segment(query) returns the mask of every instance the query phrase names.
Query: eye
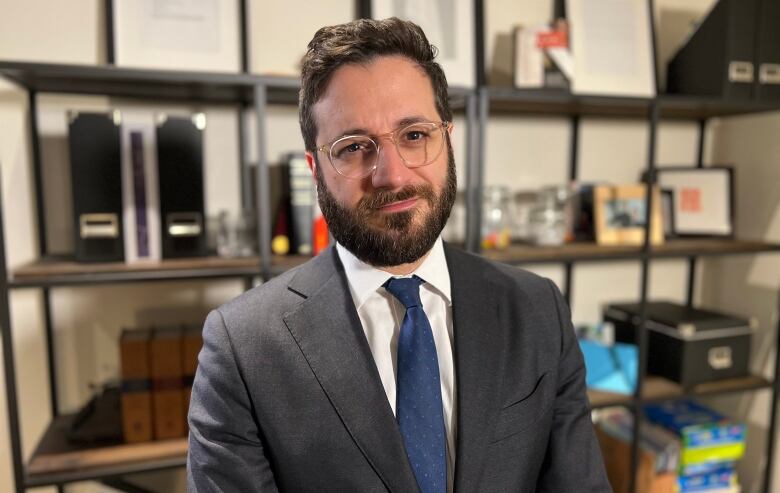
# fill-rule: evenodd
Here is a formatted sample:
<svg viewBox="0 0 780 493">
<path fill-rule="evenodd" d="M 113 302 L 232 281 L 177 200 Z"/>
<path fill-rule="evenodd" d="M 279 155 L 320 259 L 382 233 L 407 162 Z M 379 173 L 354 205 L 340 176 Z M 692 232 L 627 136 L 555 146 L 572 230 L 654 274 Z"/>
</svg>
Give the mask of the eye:
<svg viewBox="0 0 780 493">
<path fill-rule="evenodd" d="M 413 143 L 426 140 L 429 136 L 429 132 L 425 128 L 415 127 L 405 130 L 402 135 L 401 140 L 405 143 Z"/>
<path fill-rule="evenodd" d="M 333 146 L 332 153 L 333 157 L 340 159 L 349 159 L 353 157 L 366 154 L 371 152 L 371 145 L 370 141 L 348 139 L 337 143 Z"/>
<path fill-rule="evenodd" d="M 342 150 L 342 152 L 347 153 L 352 153 L 357 152 L 362 149 L 361 148 L 365 147 L 362 144 L 358 143 L 352 143 L 348 145 Z"/>
</svg>

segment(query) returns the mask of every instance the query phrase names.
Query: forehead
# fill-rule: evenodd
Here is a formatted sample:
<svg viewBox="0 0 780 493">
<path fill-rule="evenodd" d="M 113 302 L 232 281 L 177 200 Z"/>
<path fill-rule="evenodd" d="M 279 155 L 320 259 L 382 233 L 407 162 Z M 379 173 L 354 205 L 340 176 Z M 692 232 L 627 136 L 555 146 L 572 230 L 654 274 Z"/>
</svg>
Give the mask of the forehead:
<svg viewBox="0 0 780 493">
<path fill-rule="evenodd" d="M 364 64 L 350 64 L 342 66 L 334 72 L 323 95 L 313 108 L 318 130 L 318 142 L 327 139 L 334 138 L 351 129 L 362 129 L 370 133 L 378 133 L 392 130 L 402 120 L 412 117 L 421 117 L 434 121 L 438 120 L 433 89 L 430 79 L 419 65 L 407 58 L 400 56 L 382 56 Z"/>
</svg>

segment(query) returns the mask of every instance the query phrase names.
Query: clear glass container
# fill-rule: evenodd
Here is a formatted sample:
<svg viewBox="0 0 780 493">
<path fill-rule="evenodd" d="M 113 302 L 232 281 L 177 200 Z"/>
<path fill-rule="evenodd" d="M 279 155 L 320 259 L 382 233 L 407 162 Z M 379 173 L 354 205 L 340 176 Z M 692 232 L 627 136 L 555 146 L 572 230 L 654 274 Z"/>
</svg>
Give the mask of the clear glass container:
<svg viewBox="0 0 780 493">
<path fill-rule="evenodd" d="M 570 195 L 568 188 L 564 186 L 553 186 L 542 189 L 538 195 L 536 202 L 531 211 L 530 218 L 532 237 L 535 244 L 542 246 L 555 246 L 562 245 L 566 239 L 567 225 L 568 219 L 566 210 Z"/>
<path fill-rule="evenodd" d="M 510 242 L 511 223 L 509 215 L 509 201 L 510 193 L 508 188 L 503 186 L 489 186 L 484 188 L 483 199 L 482 236 L 482 245 L 483 249 L 502 249 L 507 247 Z"/>
<path fill-rule="evenodd" d="M 257 243 L 255 234 L 256 230 L 253 211 L 243 211 L 236 213 L 232 213 L 225 210 L 221 210 L 218 216 L 217 233 L 217 252 L 219 256 L 226 257 L 242 257 L 251 256 L 256 253 L 256 247 Z"/>
</svg>

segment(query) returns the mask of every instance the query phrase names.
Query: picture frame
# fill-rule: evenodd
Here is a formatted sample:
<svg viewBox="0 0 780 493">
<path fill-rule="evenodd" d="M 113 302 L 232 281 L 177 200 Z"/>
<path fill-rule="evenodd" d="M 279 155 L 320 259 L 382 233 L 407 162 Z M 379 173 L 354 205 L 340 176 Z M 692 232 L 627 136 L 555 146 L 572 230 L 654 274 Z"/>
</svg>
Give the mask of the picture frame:
<svg viewBox="0 0 780 493">
<path fill-rule="evenodd" d="M 615 186 L 601 185 L 594 187 L 594 217 L 596 237 L 596 242 L 600 245 L 642 245 L 644 241 L 646 215 L 646 188 L 644 184 Z M 663 244 L 664 240 L 661 206 L 660 192 L 658 188 L 654 186 L 653 191 L 654 195 L 650 220 L 650 242 L 654 245 Z"/>
<path fill-rule="evenodd" d="M 734 191 L 734 167 L 726 165 L 716 165 L 705 167 L 679 166 L 666 166 L 655 169 L 655 180 L 659 187 L 673 192 L 674 231 L 677 237 L 734 237 L 735 202 Z"/>
<path fill-rule="evenodd" d="M 437 61 L 443 68 L 449 85 L 471 88 L 476 84 L 474 16 L 474 2 L 467 0 L 432 0 L 421 2 L 414 0 L 371 0 L 371 18 L 376 19 L 384 19 L 393 16 L 414 22 L 423 29 L 430 43 L 438 49 Z"/>
<path fill-rule="evenodd" d="M 237 73 L 242 71 L 241 18 L 239 0 L 106 0 L 109 29 L 109 61 L 120 67 L 128 68 Z"/>
<path fill-rule="evenodd" d="M 664 235 L 665 239 L 673 238 L 676 234 L 674 208 L 674 190 L 670 189 L 661 189 L 661 205 L 663 224 Z"/>
<path fill-rule="evenodd" d="M 632 0 L 565 0 L 567 19 L 570 24 L 570 45 L 574 67 L 571 87 L 574 94 L 581 94 L 648 98 L 656 96 L 656 67 L 653 49 L 652 16 L 648 2 Z"/>
</svg>

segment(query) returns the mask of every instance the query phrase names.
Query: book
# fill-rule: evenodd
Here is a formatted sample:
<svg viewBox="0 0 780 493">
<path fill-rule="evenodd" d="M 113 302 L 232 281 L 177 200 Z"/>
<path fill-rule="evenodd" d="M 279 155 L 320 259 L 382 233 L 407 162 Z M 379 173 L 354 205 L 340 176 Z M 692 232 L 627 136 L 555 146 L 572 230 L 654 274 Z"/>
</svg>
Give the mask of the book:
<svg viewBox="0 0 780 493">
<path fill-rule="evenodd" d="M 155 135 L 152 119 L 148 113 L 137 111 L 127 111 L 123 113 L 122 139 L 122 210 L 124 233 L 124 254 L 126 264 L 147 261 L 159 261 L 161 257 L 161 239 L 159 205 L 159 196 L 157 184 L 157 171 Z"/>
<path fill-rule="evenodd" d="M 291 228 L 291 253 L 310 256 L 313 252 L 313 235 L 314 211 L 316 192 L 314 180 L 304 154 L 290 154 L 287 159 L 289 173 Z"/>
<path fill-rule="evenodd" d="M 181 437 L 185 435 L 184 420 L 184 405 L 182 352 L 182 332 L 180 328 L 167 328 L 163 329 L 155 329 L 152 334 L 150 349 L 154 435 L 155 439 L 164 439 Z"/>
<path fill-rule="evenodd" d="M 124 329 L 120 338 L 120 358 L 121 390 L 120 395 L 123 437 L 125 442 L 130 443 L 142 442 L 152 440 L 152 407 L 150 387 L 150 367 L 149 354 L 150 330 Z"/>
</svg>

